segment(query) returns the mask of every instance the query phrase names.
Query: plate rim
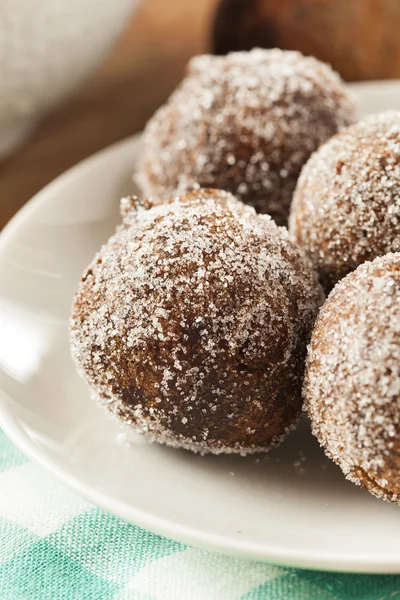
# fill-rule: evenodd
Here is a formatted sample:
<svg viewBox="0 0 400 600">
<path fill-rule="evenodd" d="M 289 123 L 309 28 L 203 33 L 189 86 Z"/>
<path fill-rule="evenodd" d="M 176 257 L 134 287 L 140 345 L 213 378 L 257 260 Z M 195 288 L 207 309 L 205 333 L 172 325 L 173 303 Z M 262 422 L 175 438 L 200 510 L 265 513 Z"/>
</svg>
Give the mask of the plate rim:
<svg viewBox="0 0 400 600">
<path fill-rule="evenodd" d="M 392 553 L 384 554 L 380 553 L 373 557 L 369 555 L 340 554 L 323 551 L 315 552 L 295 550 L 266 543 L 251 542 L 241 539 L 233 540 L 222 535 L 208 533 L 132 507 L 86 484 L 82 480 L 66 471 L 48 456 L 44 450 L 37 446 L 12 412 L 13 400 L 0 388 L 0 426 L 13 443 L 29 458 L 44 467 L 67 487 L 93 504 L 129 522 L 163 536 L 208 550 L 244 559 L 259 560 L 284 567 L 289 567 L 339 572 L 380 574 L 387 573 L 400 573 L 400 549 L 397 557 Z M 57 193 L 58 188 L 69 184 L 71 177 L 79 177 L 81 171 L 88 169 L 103 157 L 138 143 L 140 139 L 140 134 L 135 134 L 104 148 L 68 169 L 35 194 L 13 217 L 0 233 L 0 256 L 7 253 L 7 245 L 22 227 L 51 200 L 51 196 Z M 378 91 L 400 89 L 400 81 L 389 80 L 381 82 L 358 82 L 348 85 L 352 89 Z"/>
<path fill-rule="evenodd" d="M 11 412 L 0 402 L 0 426 L 7 436 L 23 454 L 43 467 L 65 486 L 94 505 L 127 522 L 173 540 L 212 552 L 218 552 L 225 555 L 246 560 L 256 560 L 286 568 L 310 569 L 319 571 L 342 572 L 364 574 L 400 574 L 400 554 L 398 560 L 391 554 L 386 556 L 381 553 L 374 558 L 341 554 L 340 557 L 334 553 L 320 551 L 316 554 L 312 554 L 308 551 L 291 551 L 286 548 L 242 540 L 234 542 L 221 536 L 202 533 L 199 529 L 183 526 L 178 523 L 153 515 L 114 499 L 84 483 L 78 478 L 64 471 L 52 460 L 48 458 L 45 452 L 36 447 L 33 441 L 19 424 Z M 8 396 L 0 389 L 0 400 Z"/>
</svg>

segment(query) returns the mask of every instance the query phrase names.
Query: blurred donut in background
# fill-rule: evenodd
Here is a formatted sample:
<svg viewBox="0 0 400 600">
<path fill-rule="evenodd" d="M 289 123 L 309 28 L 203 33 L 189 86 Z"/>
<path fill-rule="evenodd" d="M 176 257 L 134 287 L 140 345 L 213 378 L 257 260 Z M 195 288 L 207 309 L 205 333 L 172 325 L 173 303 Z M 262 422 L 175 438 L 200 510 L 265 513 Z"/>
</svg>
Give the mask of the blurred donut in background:
<svg viewBox="0 0 400 600">
<path fill-rule="evenodd" d="M 321 60 L 329 63 L 348 81 L 372 79 L 400 78 L 400 0 L 278 0 L 220 0 L 216 11 L 212 32 L 212 51 L 217 54 L 225 54 L 231 51 L 248 50 L 255 46 L 267 48 L 277 47 L 289 50 L 298 50 L 307 55 L 312 55 Z"/>
</svg>

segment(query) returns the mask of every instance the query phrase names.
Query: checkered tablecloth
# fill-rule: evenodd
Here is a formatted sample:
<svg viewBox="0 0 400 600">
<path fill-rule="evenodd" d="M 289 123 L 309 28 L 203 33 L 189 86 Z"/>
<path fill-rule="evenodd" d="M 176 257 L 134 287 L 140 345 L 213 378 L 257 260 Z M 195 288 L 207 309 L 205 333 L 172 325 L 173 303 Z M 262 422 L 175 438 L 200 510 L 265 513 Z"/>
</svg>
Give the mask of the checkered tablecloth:
<svg viewBox="0 0 400 600">
<path fill-rule="evenodd" d="M 315 600 L 400 600 L 400 576 L 366 576 L 302 571 L 235 559 L 195 549 L 156 535 L 125 522 L 100 510 L 69 491 L 42 468 L 26 459 L 0 430 L 0 600 Z"/>
</svg>

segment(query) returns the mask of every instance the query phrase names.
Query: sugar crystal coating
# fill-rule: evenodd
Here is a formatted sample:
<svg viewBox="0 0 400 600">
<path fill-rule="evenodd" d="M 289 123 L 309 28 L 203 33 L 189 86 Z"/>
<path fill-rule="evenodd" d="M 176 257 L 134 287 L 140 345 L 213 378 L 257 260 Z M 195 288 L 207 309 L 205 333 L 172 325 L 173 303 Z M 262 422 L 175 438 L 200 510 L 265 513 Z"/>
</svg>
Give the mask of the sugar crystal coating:
<svg viewBox="0 0 400 600">
<path fill-rule="evenodd" d="M 376 496 L 400 504 L 400 253 L 393 253 L 363 264 L 337 284 L 322 308 L 316 322 L 308 352 L 304 390 L 305 406 L 311 418 L 313 430 L 327 454 L 340 466 L 347 478 Z"/>
<path fill-rule="evenodd" d="M 386 253 L 400 251 L 400 112 L 389 111 L 370 117 L 343 131 L 331 139 L 314 154 L 305 166 L 299 179 L 292 206 L 289 226 L 290 234 L 296 243 L 302 247 L 312 261 L 327 292 L 339 280 L 366 260 L 371 260 Z"/>
<path fill-rule="evenodd" d="M 148 124 L 143 134 L 143 150 L 138 166 L 136 179 L 145 196 L 159 202 L 176 193 L 181 193 L 196 186 L 226 189 L 259 212 L 271 214 L 278 224 L 286 224 L 292 196 L 301 168 L 315 149 L 338 131 L 355 120 L 355 106 L 340 77 L 328 66 L 310 57 L 304 57 L 297 52 L 255 49 L 249 52 L 236 52 L 224 57 L 206 55 L 193 58 L 189 64 L 187 76 L 163 107 L 158 110 Z"/>
<path fill-rule="evenodd" d="M 307 341 L 322 297 L 322 292 L 308 263 L 288 240 L 286 229 L 277 227 L 270 217 L 259 215 L 226 192 L 218 190 L 198 190 L 166 204 L 150 207 L 149 203 L 138 204 L 134 198 L 124 199 L 121 204 L 124 224 L 102 248 L 84 274 L 74 302 L 71 320 L 71 341 L 72 353 L 80 373 L 87 381 L 94 395 L 113 413 L 151 440 L 202 452 L 253 452 L 274 446 L 295 423 L 301 409 L 301 390 Z"/>
</svg>

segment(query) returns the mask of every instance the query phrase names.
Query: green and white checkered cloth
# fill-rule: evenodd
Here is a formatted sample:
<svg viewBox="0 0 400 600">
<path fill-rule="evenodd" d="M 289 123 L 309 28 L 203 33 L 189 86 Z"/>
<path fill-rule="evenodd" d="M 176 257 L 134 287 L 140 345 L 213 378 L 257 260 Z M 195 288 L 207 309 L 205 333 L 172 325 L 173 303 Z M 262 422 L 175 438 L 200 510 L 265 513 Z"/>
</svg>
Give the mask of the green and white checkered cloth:
<svg viewBox="0 0 400 600">
<path fill-rule="evenodd" d="M 315 600 L 400 600 L 400 575 L 369 576 L 315 572 L 276 567 L 262 563 L 244 561 L 195 549 L 159 536 L 129 524 L 100 510 L 69 491 L 39 466 L 25 458 L 0 430 L 0 600 Z"/>
</svg>

